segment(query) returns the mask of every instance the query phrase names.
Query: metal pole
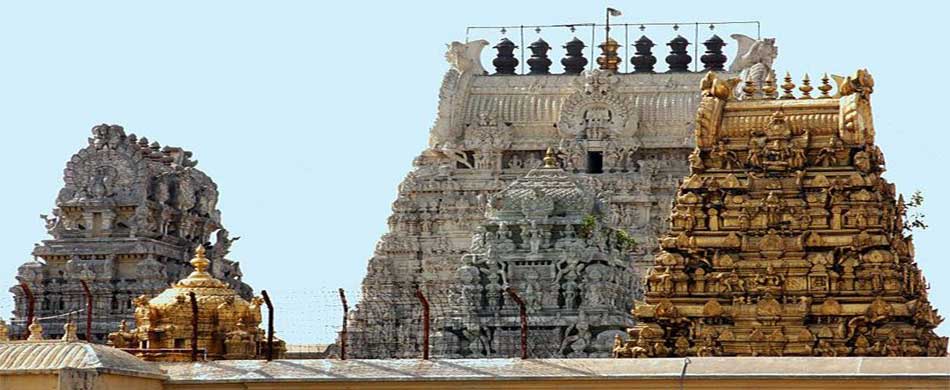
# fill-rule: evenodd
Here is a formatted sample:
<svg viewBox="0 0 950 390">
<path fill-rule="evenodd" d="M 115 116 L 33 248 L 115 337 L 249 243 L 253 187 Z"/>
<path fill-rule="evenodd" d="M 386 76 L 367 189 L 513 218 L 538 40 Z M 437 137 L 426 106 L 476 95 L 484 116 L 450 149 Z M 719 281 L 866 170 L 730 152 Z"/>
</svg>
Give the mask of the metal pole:
<svg viewBox="0 0 950 390">
<path fill-rule="evenodd" d="M 417 287 L 415 295 L 419 300 L 423 307 L 423 359 L 428 361 L 429 357 L 429 339 L 430 325 L 429 306 L 429 302 L 423 294 L 421 290 Z"/>
<path fill-rule="evenodd" d="M 698 47 L 699 43 L 698 40 L 699 22 L 694 23 L 694 43 L 693 41 L 694 49 L 694 55 L 693 62 L 694 72 L 698 71 L 699 56 L 698 51 Z"/>
<path fill-rule="evenodd" d="M 267 346 L 267 361 L 271 361 L 273 358 L 273 339 L 274 329 L 273 320 L 274 312 L 272 303 L 266 290 L 262 290 L 262 296 L 266 305 L 268 309 L 268 323 Z"/>
<path fill-rule="evenodd" d="M 21 282 L 20 287 L 22 288 L 27 299 L 27 320 L 26 325 L 27 329 L 32 323 L 34 318 L 35 310 L 35 298 L 30 288 L 25 282 Z M 27 339 L 29 337 L 29 333 L 27 330 L 24 334 L 24 339 Z"/>
<path fill-rule="evenodd" d="M 527 346 L 528 329 L 526 307 L 524 301 L 520 298 L 512 287 L 507 287 L 505 290 L 516 303 L 519 307 L 519 311 L 521 326 L 521 359 L 528 359 Z"/>
<path fill-rule="evenodd" d="M 629 67 L 630 61 L 629 61 L 631 57 L 629 53 L 629 24 L 624 23 L 624 58 L 621 60 L 624 64 L 624 72 L 629 74 Z"/>
<path fill-rule="evenodd" d="M 346 350 L 348 329 L 348 306 L 344 290 L 343 288 L 339 288 L 339 295 L 342 303 L 343 309 L 342 327 L 340 335 L 340 360 L 346 360 Z"/>
<path fill-rule="evenodd" d="M 521 74 L 525 74 L 524 69 L 525 63 L 525 59 L 524 57 L 525 53 L 524 32 L 524 27 L 522 24 L 520 27 L 520 34 L 521 64 Z"/>
<path fill-rule="evenodd" d="M 685 377 L 687 369 L 687 367 L 691 362 L 691 360 L 687 357 L 684 358 L 683 366 L 680 378 L 680 390 L 683 390 L 685 386 Z"/>
<path fill-rule="evenodd" d="M 591 46 L 590 44 L 591 50 L 591 57 L 589 63 L 589 70 L 593 70 L 593 68 L 596 58 L 595 54 L 596 40 L 596 22 L 591 25 Z"/>
<path fill-rule="evenodd" d="M 82 286 L 86 297 L 86 329 L 85 336 L 87 342 L 92 342 L 92 324 L 93 298 L 90 290 L 85 280 L 79 280 Z"/>
<path fill-rule="evenodd" d="M 189 297 L 191 305 L 192 316 L 191 321 L 192 328 L 191 343 L 191 362 L 197 361 L 198 353 L 198 315 L 199 315 L 197 302 L 196 297 L 194 292 L 189 292 Z"/>
</svg>

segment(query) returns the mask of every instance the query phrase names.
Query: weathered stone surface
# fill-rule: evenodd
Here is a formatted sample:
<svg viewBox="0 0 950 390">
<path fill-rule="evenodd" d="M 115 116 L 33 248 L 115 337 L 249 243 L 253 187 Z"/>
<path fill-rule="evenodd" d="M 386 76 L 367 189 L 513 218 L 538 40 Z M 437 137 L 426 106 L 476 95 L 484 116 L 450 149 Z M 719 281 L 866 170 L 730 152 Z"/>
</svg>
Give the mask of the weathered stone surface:
<svg viewBox="0 0 950 390">
<path fill-rule="evenodd" d="M 85 308 L 85 298 L 80 281 L 86 281 L 94 297 L 93 338 L 103 342 L 106 334 L 118 328 L 121 320 L 133 320 L 132 299 L 141 295 L 155 295 L 190 272 L 187 262 L 196 246 L 203 244 L 211 248 L 209 257 L 214 259 L 212 273 L 250 299 L 251 288 L 242 282 L 239 264 L 226 259 L 230 245 L 238 238 L 231 238 L 221 224 L 220 213 L 216 208 L 219 195 L 215 183 L 197 167 L 191 152 L 127 134 L 121 126 L 99 125 L 93 128 L 89 144 L 70 159 L 64 172 L 64 186 L 58 196 L 51 216 L 42 215 L 51 238 L 34 247 L 33 256 L 37 259 L 19 266 L 17 281 L 28 286 L 35 296 L 36 317 L 49 317 Z M 15 296 L 15 333 L 21 333 L 27 313 L 27 300 L 21 286 L 15 285 L 10 290 Z M 41 321 L 47 329 L 63 329 L 64 316 Z M 209 242 L 211 235 L 217 236 L 213 246 Z"/>
<path fill-rule="evenodd" d="M 636 291 L 636 274 L 651 264 L 657 247 L 655 236 L 666 229 L 664 221 L 678 181 L 689 172 L 686 159 L 693 146 L 692 129 L 699 98 L 698 83 L 702 75 L 688 72 L 669 74 L 621 74 L 598 70 L 581 74 L 501 76 L 488 76 L 478 59 L 487 42 L 452 43 L 446 56 L 451 65 L 441 87 L 438 116 L 430 134 L 429 147 L 414 161 L 414 167 L 401 185 L 389 221 L 390 230 L 378 243 L 363 283 L 363 300 L 351 316 L 348 349 L 349 357 L 418 357 L 421 353 L 421 313 L 414 292 L 418 285 L 432 303 L 432 352 L 434 356 L 472 356 L 477 349 L 484 356 L 517 356 L 518 352 L 518 311 L 502 302 L 497 313 L 480 307 L 473 312 L 494 317 L 479 330 L 464 326 L 469 314 L 462 303 L 466 287 L 494 288 L 516 278 L 510 269 L 489 280 L 488 273 L 479 270 L 482 280 L 467 287 L 459 279 L 474 271 L 464 269 L 463 255 L 473 254 L 472 239 L 477 227 L 485 225 L 489 198 L 541 164 L 546 149 L 553 148 L 563 174 L 585 182 L 590 192 L 603 198 L 603 224 L 624 229 L 637 243 L 636 249 L 622 257 L 629 266 L 629 284 L 619 296 Z M 533 356 L 600 356 L 599 348 L 582 346 L 577 334 L 592 346 L 612 342 L 615 327 L 587 327 L 592 323 L 627 324 L 631 302 L 609 301 L 611 314 L 615 308 L 621 315 L 580 319 L 582 301 L 574 308 L 564 307 L 563 280 L 550 280 L 537 291 L 541 309 L 531 316 Z M 554 257 L 543 254 L 539 272 L 553 277 L 566 268 Z M 589 282 L 578 275 L 577 296 L 583 295 Z M 468 298 L 488 306 L 487 291 Z M 552 245 L 546 235 L 543 231 L 540 246 Z M 592 293 L 599 300 L 613 295 Z M 516 249 L 530 253 L 530 244 Z M 511 285 L 524 292 L 526 286 Z"/>
</svg>

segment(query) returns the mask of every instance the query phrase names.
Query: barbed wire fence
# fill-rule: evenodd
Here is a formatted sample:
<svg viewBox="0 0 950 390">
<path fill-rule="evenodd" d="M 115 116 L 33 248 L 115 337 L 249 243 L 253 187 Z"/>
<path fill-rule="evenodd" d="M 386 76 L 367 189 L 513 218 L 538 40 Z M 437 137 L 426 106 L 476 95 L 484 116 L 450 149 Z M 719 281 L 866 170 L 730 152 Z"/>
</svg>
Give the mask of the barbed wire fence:
<svg viewBox="0 0 950 390">
<path fill-rule="evenodd" d="M 516 358 L 522 356 L 521 327 L 518 306 L 503 290 L 493 293 L 486 293 L 479 304 L 483 305 L 492 298 L 499 304 L 492 317 L 479 317 L 461 303 L 458 288 L 446 282 L 432 284 L 411 282 L 390 282 L 371 285 L 363 289 L 347 289 L 345 293 L 349 308 L 347 320 L 346 358 L 391 358 L 418 359 L 423 358 L 425 333 L 423 305 L 415 292 L 420 291 L 429 304 L 429 350 L 432 357 L 445 358 L 502 357 Z M 288 351 L 299 356 L 340 358 L 339 342 L 343 324 L 344 309 L 337 286 L 317 286 L 306 288 L 278 287 L 267 288 L 275 309 L 275 335 L 287 343 Z M 529 312 L 527 318 L 529 328 L 526 345 L 528 358 L 549 357 L 559 353 L 558 346 L 551 343 L 561 338 L 563 329 L 536 323 Z M 15 304 L 12 297 L 0 300 L 0 310 L 8 319 L 7 323 L 22 331 L 10 336 L 16 339 L 26 337 L 26 319 L 14 319 Z M 35 317 L 38 321 L 67 319 L 81 328 L 85 317 L 85 307 L 66 307 L 62 312 Z M 93 311 L 93 318 L 108 314 Z M 46 328 L 47 336 L 55 331 Z"/>
</svg>

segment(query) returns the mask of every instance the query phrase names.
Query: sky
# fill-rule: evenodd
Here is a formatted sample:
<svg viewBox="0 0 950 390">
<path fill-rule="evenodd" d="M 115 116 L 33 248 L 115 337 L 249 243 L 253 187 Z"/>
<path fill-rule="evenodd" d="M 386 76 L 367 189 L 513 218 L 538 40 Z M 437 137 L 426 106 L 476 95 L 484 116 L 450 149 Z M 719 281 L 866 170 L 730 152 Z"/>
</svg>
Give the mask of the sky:
<svg viewBox="0 0 950 390">
<path fill-rule="evenodd" d="M 292 343 L 331 343 L 342 316 L 335 289 L 345 288 L 353 305 L 376 241 L 385 231 L 392 200 L 413 159 L 427 146 L 428 132 L 434 120 L 440 82 L 446 70 L 445 43 L 465 39 L 466 26 L 558 24 L 601 22 L 607 3 L 568 1 L 484 1 L 474 2 L 165 1 L 161 2 L 93 2 L 3 1 L 0 5 L 0 166 L 4 185 L 0 191 L 0 285 L 13 286 L 17 267 L 29 259 L 34 244 L 47 237 L 39 214 L 49 213 L 62 183 L 62 171 L 71 155 L 86 145 L 91 127 L 99 123 L 122 124 L 127 132 L 194 151 L 200 168 L 218 183 L 224 224 L 239 240 L 228 257 L 241 262 L 246 283 L 269 292 L 275 302 L 277 335 Z M 608 5 L 624 12 L 614 23 L 733 21 L 760 20 L 762 37 L 776 37 L 780 52 L 774 68 L 781 74 L 847 74 L 866 66 L 877 81 L 872 99 L 878 143 L 887 157 L 887 177 L 905 195 L 921 189 L 926 199 L 923 209 L 929 229 L 915 233 L 917 260 L 932 284 L 930 299 L 945 316 L 950 314 L 950 262 L 942 258 L 950 228 L 950 182 L 946 179 L 950 133 L 946 127 L 947 51 L 940 43 L 946 39 L 946 6 L 936 2 L 799 1 L 793 2 L 613 1 Z M 469 36 L 497 42 L 498 31 L 478 30 Z M 731 59 L 736 48 L 725 27 L 717 30 L 730 45 L 724 49 Z M 9 295 L 0 297 L 2 315 L 13 309 Z M 647 35 L 673 34 L 668 27 L 649 27 Z M 665 56 L 665 39 L 657 41 L 656 52 Z M 565 40 L 559 36 L 548 41 L 558 48 Z M 938 330 L 950 335 L 950 324 Z"/>
</svg>

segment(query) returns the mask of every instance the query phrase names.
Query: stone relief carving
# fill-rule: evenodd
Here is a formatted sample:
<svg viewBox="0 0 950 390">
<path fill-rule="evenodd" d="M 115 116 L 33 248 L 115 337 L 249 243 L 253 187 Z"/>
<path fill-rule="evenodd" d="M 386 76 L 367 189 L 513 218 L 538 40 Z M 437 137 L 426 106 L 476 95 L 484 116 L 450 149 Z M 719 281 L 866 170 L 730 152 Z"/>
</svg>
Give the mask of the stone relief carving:
<svg viewBox="0 0 950 390">
<path fill-rule="evenodd" d="M 217 209 L 217 187 L 209 177 L 196 168 L 191 153 L 180 148 L 161 145 L 125 132 L 120 125 L 99 125 L 94 127 L 87 146 L 76 153 L 66 164 L 63 186 L 51 213 L 42 215 L 47 232 L 53 237 L 34 247 L 33 255 L 45 262 L 30 262 L 19 268 L 17 280 L 28 282 L 41 307 L 36 316 L 51 316 L 80 308 L 83 296 L 78 280 L 88 281 L 102 312 L 93 323 L 94 337 L 104 341 L 105 334 L 119 326 L 119 320 L 132 318 L 128 309 L 131 297 L 156 293 L 187 274 L 185 263 L 195 246 L 206 243 L 214 231 L 221 229 L 220 215 Z M 226 234 L 215 266 L 233 287 L 250 296 L 250 287 L 243 283 L 237 264 L 224 258 L 231 241 Z M 15 286 L 9 290 L 14 294 L 19 315 L 26 302 L 22 289 Z M 53 279 L 63 279 L 66 283 L 53 283 Z"/>
</svg>

